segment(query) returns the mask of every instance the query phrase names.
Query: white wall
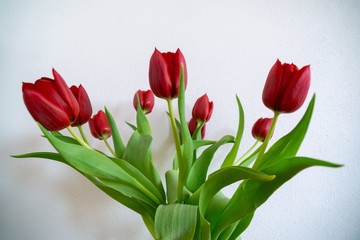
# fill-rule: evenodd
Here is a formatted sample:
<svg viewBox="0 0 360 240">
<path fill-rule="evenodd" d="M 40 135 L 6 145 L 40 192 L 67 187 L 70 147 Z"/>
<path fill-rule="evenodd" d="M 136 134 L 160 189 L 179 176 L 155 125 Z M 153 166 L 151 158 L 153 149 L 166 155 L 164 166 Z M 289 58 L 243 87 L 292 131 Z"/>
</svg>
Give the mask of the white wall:
<svg viewBox="0 0 360 240">
<path fill-rule="evenodd" d="M 339 239 L 359 239 L 360 203 L 359 129 L 360 23 L 360 2 L 356 0 L 334 1 L 286 1 L 282 0 L 264 1 L 129 1 L 81 1 L 1 0 L 0 5 L 0 106 L 1 110 L 0 221 L 0 239 L 56 240 L 69 239 L 151 239 L 137 215 L 109 198 L 71 169 L 58 163 L 37 159 L 13 159 L 8 155 L 34 151 L 48 151 L 52 149 L 46 141 L 40 137 L 40 131 L 28 113 L 22 101 L 21 81 L 31 82 L 42 76 L 51 76 L 51 67 L 57 68 L 69 84 L 83 84 L 90 95 L 95 111 L 106 105 L 118 119 L 124 138 L 129 138 L 130 130 L 125 126 L 124 121 L 134 122 L 134 113 L 131 102 L 135 90 L 148 88 L 148 61 L 155 47 L 162 51 L 173 51 L 180 47 L 187 61 L 189 74 L 187 96 L 189 113 L 196 98 L 206 92 L 215 104 L 214 114 L 207 127 L 207 137 L 214 139 L 236 131 L 237 116 L 235 94 L 241 98 L 246 114 L 246 126 L 242 150 L 254 142 L 249 132 L 253 123 L 259 116 L 270 116 L 271 112 L 263 106 L 261 99 L 262 88 L 268 71 L 277 58 L 283 61 L 296 63 L 300 66 L 311 64 L 312 76 L 310 95 L 316 92 L 317 102 L 311 125 L 300 154 L 345 164 L 342 169 L 314 168 L 306 170 L 281 188 L 257 212 L 252 224 L 242 239 L 304 240 Z M 156 163 L 163 172 L 169 167 L 171 155 L 165 142 L 171 140 L 163 101 L 156 99 L 156 111 L 149 117 L 154 129 Z M 304 113 L 304 107 L 296 113 L 282 116 L 274 139 L 289 131 Z M 100 142 L 93 140 L 93 145 L 103 148 Z"/>
</svg>

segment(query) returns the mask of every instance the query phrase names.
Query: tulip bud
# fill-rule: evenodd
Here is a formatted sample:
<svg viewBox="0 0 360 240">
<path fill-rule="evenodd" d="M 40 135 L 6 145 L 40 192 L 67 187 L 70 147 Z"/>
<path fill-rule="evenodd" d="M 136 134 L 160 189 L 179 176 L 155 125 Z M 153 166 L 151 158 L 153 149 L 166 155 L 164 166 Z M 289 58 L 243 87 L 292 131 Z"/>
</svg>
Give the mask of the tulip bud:
<svg viewBox="0 0 360 240">
<path fill-rule="evenodd" d="M 271 69 L 268 75 L 263 92 L 262 96 L 263 102 L 268 108 L 276 112 L 285 113 L 289 113 L 293 112 L 297 110 L 301 107 L 304 102 L 307 95 L 310 84 L 310 65 L 305 66 L 299 70 L 296 65 L 286 63 L 282 64 L 278 59 Z"/>
<path fill-rule="evenodd" d="M 268 133 L 273 120 L 272 118 L 261 118 L 257 120 L 253 126 L 252 131 L 252 136 L 256 139 L 262 142 L 264 141 Z"/>
<path fill-rule="evenodd" d="M 89 121 L 90 117 L 91 119 L 92 111 L 92 106 L 89 98 L 87 93 L 81 84 L 78 86 L 80 87 L 72 86 L 70 89 L 74 95 L 77 100 L 79 104 L 80 110 L 79 114 L 76 120 L 72 125 L 73 126 L 77 126 L 82 125 Z"/>
<path fill-rule="evenodd" d="M 204 94 L 204 95 L 197 99 L 197 100 L 194 105 L 192 112 L 192 116 L 196 121 L 200 121 L 202 122 L 206 121 L 207 122 L 209 121 L 213 111 L 213 102 L 210 102 L 208 97 L 207 94 Z"/>
<path fill-rule="evenodd" d="M 140 105 L 141 109 L 143 110 L 145 114 L 151 113 L 152 110 L 154 106 L 154 95 L 152 91 L 150 90 L 144 91 L 138 90 L 135 94 L 133 100 L 133 105 L 136 111 L 137 109 L 137 100 L 139 97 Z"/>
<path fill-rule="evenodd" d="M 92 135 L 96 138 L 101 139 L 99 140 L 104 140 L 111 136 L 111 129 L 106 115 L 101 109 L 100 111 L 91 118 L 90 117 L 89 124 L 90 130 Z"/>
<path fill-rule="evenodd" d="M 191 136 L 193 136 L 198 126 L 198 125 L 197 121 L 193 118 L 192 117 L 188 124 L 188 126 Z M 206 124 L 204 124 L 201 130 L 201 138 L 204 139 L 206 128 Z"/>
<path fill-rule="evenodd" d="M 149 73 L 149 80 L 150 86 L 153 92 L 157 97 L 167 99 L 172 99 L 177 97 L 179 92 L 181 69 L 183 65 L 184 73 L 184 84 L 186 89 L 187 81 L 187 72 L 186 63 L 183 55 L 179 49 L 174 53 L 170 52 L 164 53 L 159 52 L 156 48 L 150 60 Z"/>
<path fill-rule="evenodd" d="M 22 88 L 24 102 L 27 108 L 34 120 L 40 123 L 49 131 L 59 131 L 69 126 L 74 122 L 75 122 L 79 114 L 79 104 L 75 97 L 61 76 L 53 69 L 53 73 L 54 79 L 46 78 L 42 78 L 32 83 L 23 83 Z"/>
</svg>

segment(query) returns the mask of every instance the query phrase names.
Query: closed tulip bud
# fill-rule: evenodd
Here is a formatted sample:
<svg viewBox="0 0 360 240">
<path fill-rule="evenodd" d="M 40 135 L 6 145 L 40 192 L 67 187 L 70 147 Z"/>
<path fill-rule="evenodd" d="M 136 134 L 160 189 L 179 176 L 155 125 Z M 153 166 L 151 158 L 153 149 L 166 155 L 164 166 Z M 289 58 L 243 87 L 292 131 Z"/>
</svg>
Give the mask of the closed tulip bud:
<svg viewBox="0 0 360 240">
<path fill-rule="evenodd" d="M 150 60 L 149 73 L 149 80 L 150 86 L 153 92 L 157 97 L 167 99 L 172 99 L 177 97 L 179 92 L 181 69 L 183 65 L 184 73 L 184 83 L 186 89 L 187 81 L 187 71 L 185 59 L 183 55 L 179 49 L 174 53 L 171 52 L 161 53 L 156 48 Z"/>
<path fill-rule="evenodd" d="M 192 116 L 196 121 L 207 122 L 210 120 L 213 110 L 213 102 L 210 102 L 208 97 L 207 94 L 204 94 L 204 95 L 197 99 L 197 100 L 194 105 L 192 112 Z"/>
<path fill-rule="evenodd" d="M 24 102 L 27 108 L 34 120 L 40 123 L 49 131 L 59 131 L 69 126 L 76 121 L 79 114 L 79 104 L 75 97 L 61 76 L 53 69 L 53 73 L 54 79 L 46 78 L 42 78 L 32 83 L 23 83 L 22 88 Z"/>
<path fill-rule="evenodd" d="M 304 102 L 307 95 L 310 84 L 310 65 L 305 66 L 299 70 L 296 65 L 286 63 L 282 64 L 278 59 L 271 69 L 268 75 L 263 92 L 262 96 L 263 102 L 268 108 L 276 112 L 283 113 L 289 113 L 293 112 L 297 110 L 301 107 Z"/>
<path fill-rule="evenodd" d="M 191 118 L 190 122 L 189 120 L 188 126 L 191 136 L 193 136 L 198 126 L 198 124 L 196 120 L 192 118 Z M 204 139 L 206 128 L 206 124 L 204 124 L 201 130 L 201 138 Z"/>
<path fill-rule="evenodd" d="M 252 131 L 252 136 L 256 139 L 262 142 L 264 141 L 268 133 L 273 120 L 272 118 L 261 118 L 257 120 L 253 126 Z"/>
<path fill-rule="evenodd" d="M 101 110 L 100 111 L 91 118 L 90 117 L 89 124 L 90 130 L 92 135 L 96 138 L 101 139 L 99 140 L 104 140 L 111 136 L 112 133 L 111 130 L 106 114 Z"/>
<path fill-rule="evenodd" d="M 144 112 L 146 114 L 151 113 L 154 106 L 154 95 L 152 91 L 150 90 L 144 91 L 138 90 L 135 94 L 133 100 L 133 105 L 136 111 L 137 109 L 137 100 L 139 97 L 140 104 L 139 104 L 141 108 Z"/>
<path fill-rule="evenodd" d="M 80 111 L 78 116 L 76 120 L 72 125 L 73 126 L 77 126 L 82 125 L 89 121 L 92 115 L 92 106 L 89 98 L 87 93 L 81 84 L 80 83 L 79 87 L 73 86 L 70 89 L 72 93 L 73 93 L 79 104 Z"/>
</svg>

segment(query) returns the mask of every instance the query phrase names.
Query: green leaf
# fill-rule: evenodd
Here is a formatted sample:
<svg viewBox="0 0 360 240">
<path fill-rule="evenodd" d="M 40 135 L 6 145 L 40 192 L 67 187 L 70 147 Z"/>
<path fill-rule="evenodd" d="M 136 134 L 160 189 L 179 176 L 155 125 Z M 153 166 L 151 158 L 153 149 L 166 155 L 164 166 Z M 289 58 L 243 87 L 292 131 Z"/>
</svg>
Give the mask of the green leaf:
<svg viewBox="0 0 360 240">
<path fill-rule="evenodd" d="M 176 170 L 168 170 L 165 174 L 166 183 L 166 187 L 167 191 L 166 191 L 168 203 L 174 203 L 177 199 L 178 178 L 178 171 Z"/>
<path fill-rule="evenodd" d="M 126 124 L 134 131 L 138 130 L 136 129 L 138 128 L 134 125 L 126 121 Z"/>
<path fill-rule="evenodd" d="M 209 147 L 205 150 L 203 152 L 195 162 L 192 167 L 189 174 L 187 181 L 186 186 L 190 191 L 194 192 L 204 183 L 206 179 L 209 166 L 218 148 L 227 143 L 232 142 L 234 141 L 234 137 L 230 136 L 225 136 L 222 138 L 214 144 Z"/>
<path fill-rule="evenodd" d="M 199 204 L 199 210 L 201 215 L 205 216 L 208 206 L 212 199 L 215 195 L 217 193 L 223 188 L 231 184 L 244 179 L 253 179 L 259 181 L 271 181 L 276 177 L 273 175 L 268 175 L 258 171 L 248 168 L 237 166 L 232 166 L 220 169 L 210 175 L 207 181 L 206 181 L 201 189 Z M 211 209 L 208 211 L 211 212 Z"/>
<path fill-rule="evenodd" d="M 39 124 L 39 126 L 50 142 L 66 161 L 70 165 L 85 175 L 94 177 L 98 179 L 106 185 L 118 191 L 127 196 L 137 198 L 153 206 L 156 206 L 162 202 L 160 198 L 155 196 L 152 188 L 156 189 L 137 169 L 138 174 L 134 177 L 106 156 L 96 151 L 77 145 L 63 142 L 54 136 Z M 136 169 L 134 167 L 131 173 L 134 173 Z"/>
<path fill-rule="evenodd" d="M 123 158 L 125 160 L 136 168 L 148 178 L 157 189 L 156 193 L 159 193 L 158 197 L 164 202 L 165 200 L 165 194 L 161 180 L 159 175 L 157 171 L 149 157 L 149 149 L 151 144 L 152 138 L 150 135 L 145 134 L 141 134 L 137 131 L 134 131 L 128 142 L 127 146 L 124 153 Z"/>
<path fill-rule="evenodd" d="M 65 160 L 59 153 L 49 152 L 31 152 L 33 153 L 29 153 L 17 155 L 11 155 L 12 157 L 17 158 L 40 158 L 53 160 L 61 162 L 67 164 Z"/>
<path fill-rule="evenodd" d="M 221 167 L 222 168 L 224 167 L 233 165 L 234 162 L 236 158 L 240 144 L 242 137 L 244 129 L 244 113 L 243 108 L 239 99 L 237 95 L 236 97 L 236 100 L 238 105 L 239 115 L 239 121 L 238 128 L 235 140 L 235 142 L 232 148 L 229 153 L 226 157 Z"/>
<path fill-rule="evenodd" d="M 238 239 L 238 238 L 247 228 L 250 224 L 252 220 L 254 213 L 251 213 L 249 214 L 243 218 L 237 223 L 235 228 L 232 234 L 229 238 L 229 240 L 234 240 Z"/>
<path fill-rule="evenodd" d="M 313 166 L 340 167 L 341 165 L 315 159 L 303 157 L 290 157 L 276 161 L 262 170 L 265 174 L 272 175 L 276 175 L 276 178 L 272 181 L 265 182 L 265 181 L 246 180 L 240 185 L 230 200 L 228 204 L 217 221 L 217 223 L 212 226 L 212 232 L 214 236 L 218 236 L 222 231 L 235 222 L 251 214 L 271 196 L 279 187 L 290 179 L 303 169 Z"/>
<path fill-rule="evenodd" d="M 217 142 L 213 140 L 194 140 L 193 143 L 194 150 L 196 150 L 201 147 L 208 145 L 211 145 Z"/>
<path fill-rule="evenodd" d="M 273 145 L 265 154 L 262 163 L 259 167 L 260 170 L 265 167 L 271 164 L 275 161 L 278 161 L 286 157 L 290 157 L 295 156 L 298 151 L 305 136 L 310 122 L 314 107 L 316 98 L 314 94 L 304 115 L 297 125 L 295 126 L 293 130 L 273 144 Z"/>
<path fill-rule="evenodd" d="M 197 206 L 182 204 L 171 204 L 169 205 L 160 205 L 157 210 L 155 216 L 155 233 L 156 239 L 161 240 L 178 240 L 193 239 L 196 230 L 197 216 Z"/>
<path fill-rule="evenodd" d="M 122 158 L 125 150 L 125 147 L 122 140 L 119 132 L 115 121 L 113 117 L 106 107 L 105 109 L 106 115 L 109 122 L 112 134 L 113 143 L 115 152 L 117 158 Z"/>
<path fill-rule="evenodd" d="M 41 158 L 53 160 L 61 162 L 71 167 L 77 171 L 85 177 L 105 193 L 111 197 L 125 206 L 138 213 L 148 218 L 152 216 L 153 219 L 155 215 L 155 209 L 151 207 L 151 206 L 140 200 L 135 198 L 129 197 L 107 186 L 96 178 L 85 174 L 73 167 L 68 163 L 66 161 L 59 153 L 47 152 L 34 152 L 30 153 L 12 156 L 18 158 Z"/>
</svg>

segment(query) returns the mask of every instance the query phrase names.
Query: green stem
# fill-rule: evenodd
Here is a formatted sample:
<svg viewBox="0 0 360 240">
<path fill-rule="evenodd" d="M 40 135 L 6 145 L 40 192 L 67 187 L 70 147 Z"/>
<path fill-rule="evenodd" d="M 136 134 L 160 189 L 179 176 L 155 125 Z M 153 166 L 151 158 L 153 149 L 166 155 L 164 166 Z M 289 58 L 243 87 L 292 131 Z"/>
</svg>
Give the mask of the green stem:
<svg viewBox="0 0 360 240">
<path fill-rule="evenodd" d="M 183 166 L 182 155 L 181 151 L 180 140 L 177 128 L 173 110 L 172 103 L 171 99 L 167 99 L 169 114 L 174 139 L 176 150 L 177 157 L 178 161 L 179 172 L 179 176 L 182 176 Z M 181 177 L 179 177 L 178 184 L 178 201 L 180 201 L 181 202 L 183 198 L 183 187 L 184 183 Z"/>
<path fill-rule="evenodd" d="M 92 149 L 83 139 L 79 137 L 71 126 L 68 126 L 67 129 L 74 138 L 83 146 L 89 149 Z"/>
<path fill-rule="evenodd" d="M 85 143 L 90 146 L 90 145 L 84 133 L 81 125 L 77 126 L 81 136 Z"/>
<path fill-rule="evenodd" d="M 254 144 L 238 159 L 233 165 L 236 166 L 240 164 L 243 160 L 244 159 L 248 156 L 249 153 L 253 151 L 257 144 L 258 144 L 259 140 L 256 140 Z"/>
<path fill-rule="evenodd" d="M 105 144 L 113 156 L 116 157 L 116 153 L 115 152 L 111 147 L 108 142 L 107 139 L 103 139 L 103 140 L 105 143 Z"/>
<path fill-rule="evenodd" d="M 253 169 L 257 170 L 262 163 L 264 156 L 265 151 L 270 140 L 272 136 L 275 129 L 276 124 L 279 116 L 280 114 L 280 112 L 274 112 L 274 115 L 273 120 L 268 133 L 265 139 L 263 144 L 260 149 L 260 151 L 256 160 L 255 161 L 254 166 L 253 164 Z"/>
</svg>

